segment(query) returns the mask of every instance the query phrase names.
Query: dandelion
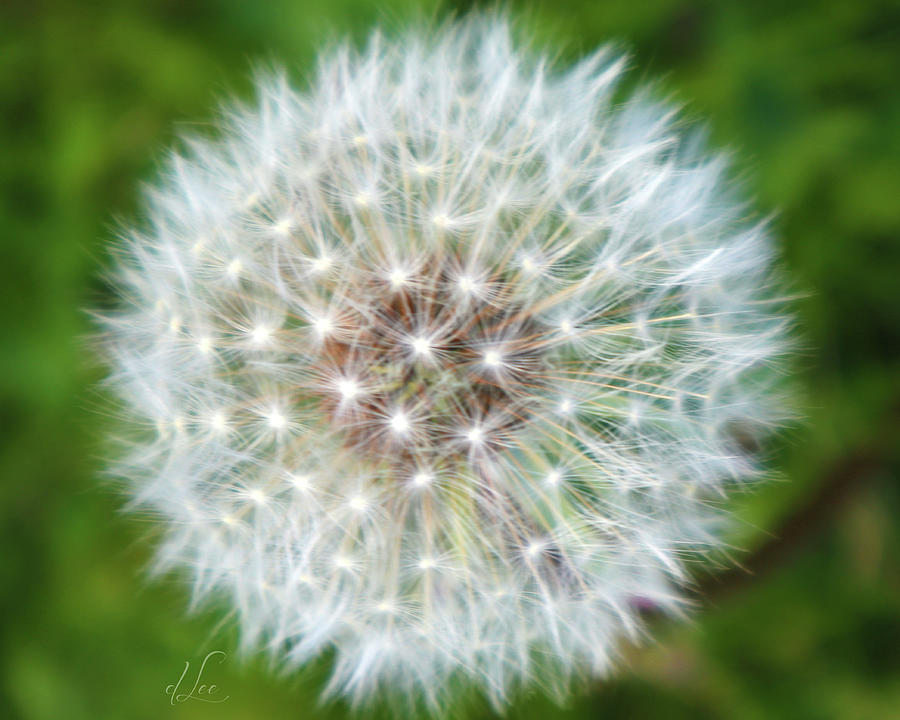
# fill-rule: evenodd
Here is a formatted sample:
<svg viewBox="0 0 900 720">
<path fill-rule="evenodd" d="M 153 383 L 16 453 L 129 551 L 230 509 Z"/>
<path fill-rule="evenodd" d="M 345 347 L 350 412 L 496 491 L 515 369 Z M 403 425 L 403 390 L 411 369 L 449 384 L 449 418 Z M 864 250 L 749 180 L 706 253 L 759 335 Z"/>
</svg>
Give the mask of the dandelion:
<svg viewBox="0 0 900 720">
<path fill-rule="evenodd" d="M 611 669 L 621 640 L 638 636 L 640 607 L 681 610 L 688 560 L 719 548 L 717 498 L 729 487 L 761 474 L 746 438 L 759 437 L 782 418 L 771 368 L 784 350 L 785 327 L 765 224 L 752 221 L 726 180 L 727 164 L 647 92 L 616 96 L 624 59 L 606 48 L 564 72 L 536 53 L 515 49 L 507 21 L 483 16 L 389 41 L 376 33 L 362 53 L 340 48 L 324 57 L 309 91 L 294 91 L 281 73 L 261 77 L 257 105 L 229 110 L 220 140 L 192 139 L 148 198 L 149 226 L 124 238 L 116 271 L 122 307 L 102 320 L 112 384 L 141 430 L 115 469 L 128 480 L 135 506 L 156 513 L 163 529 L 156 567 L 188 570 L 196 602 L 223 595 L 233 602 L 246 648 L 264 647 L 290 668 L 332 649 L 335 663 L 329 692 L 362 702 L 384 689 L 442 708 L 452 680 L 480 688 L 501 708 L 515 689 L 536 681 L 563 694 L 573 678 L 598 676 Z"/>
</svg>

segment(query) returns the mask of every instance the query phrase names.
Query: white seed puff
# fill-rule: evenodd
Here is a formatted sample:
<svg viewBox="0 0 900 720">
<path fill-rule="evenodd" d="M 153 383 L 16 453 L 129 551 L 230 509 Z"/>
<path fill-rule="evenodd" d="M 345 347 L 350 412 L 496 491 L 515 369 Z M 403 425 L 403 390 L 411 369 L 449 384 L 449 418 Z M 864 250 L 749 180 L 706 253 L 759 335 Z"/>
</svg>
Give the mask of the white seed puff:
<svg viewBox="0 0 900 720">
<path fill-rule="evenodd" d="M 638 633 L 640 607 L 679 609 L 686 559 L 718 547 L 714 501 L 730 486 L 760 474 L 748 447 L 781 417 L 772 367 L 785 348 L 785 324 L 770 263 L 770 240 L 729 188 L 724 160 L 677 126 L 672 109 L 642 92 L 614 99 L 623 58 L 604 49 L 565 72 L 514 46 L 507 21 L 481 16 L 388 41 L 376 33 L 362 53 L 342 48 L 325 55 L 308 91 L 293 90 L 281 73 L 260 78 L 257 104 L 228 112 L 219 140 L 189 140 L 147 198 L 148 226 L 124 237 L 115 269 L 121 307 L 103 318 L 103 345 L 134 432 L 114 471 L 127 480 L 135 506 L 160 517 L 159 570 L 188 570 L 195 599 L 230 597 L 247 648 L 264 647 L 290 667 L 333 648 L 332 692 L 360 702 L 385 689 L 442 708 L 451 680 L 477 686 L 501 707 L 513 689 L 535 680 L 561 693 L 573 678 L 606 673 L 622 637 Z"/>
</svg>

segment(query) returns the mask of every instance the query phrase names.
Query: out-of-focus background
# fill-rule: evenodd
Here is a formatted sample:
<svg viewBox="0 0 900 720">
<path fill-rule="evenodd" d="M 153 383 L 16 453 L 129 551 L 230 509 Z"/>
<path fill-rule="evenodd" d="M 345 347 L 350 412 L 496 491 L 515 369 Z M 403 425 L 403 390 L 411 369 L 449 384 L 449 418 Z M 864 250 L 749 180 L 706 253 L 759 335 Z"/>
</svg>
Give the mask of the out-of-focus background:
<svg viewBox="0 0 900 720">
<path fill-rule="evenodd" d="M 795 303 L 805 351 L 794 368 L 806 402 L 807 424 L 780 435 L 771 454 L 777 478 L 736 503 L 735 559 L 749 568 L 701 578 L 703 592 L 691 624 L 651 619 L 654 643 L 627 651 L 623 671 L 557 708 L 539 695 L 523 698 L 509 711 L 509 718 L 900 719 L 900 226 L 900 3 L 870 0 L 755 0 L 745 3 L 677 0 L 509 0 L 510 11 L 570 61 L 612 38 L 633 50 L 633 79 L 655 78 L 696 117 L 708 119 L 714 144 L 733 150 L 737 170 L 760 208 L 773 210 L 782 261 L 805 298 Z M 144 520 L 119 514 L 120 498 L 99 483 L 103 437 L 112 425 L 95 384 L 101 376 L 83 341 L 90 327 L 83 309 L 108 296 L 99 276 L 115 219 L 139 220 L 139 183 L 153 178 L 164 149 L 180 131 L 208 126 L 223 96 L 251 97 L 251 69 L 257 60 L 285 63 L 300 82 L 319 45 L 348 33 L 360 42 L 375 21 L 395 27 L 411 16 L 442 17 L 467 7 L 409 0 L 5 0 L 0 6 L 0 509 L 3 542 L 0 559 L 0 717 L 39 720 L 161 718 L 336 718 L 348 716 L 344 705 L 318 706 L 316 699 L 327 664 L 288 679 L 276 679 L 260 661 L 241 662 L 233 652 L 234 633 L 217 628 L 218 611 L 186 616 L 187 591 L 175 580 L 149 585 L 140 576 L 150 554 Z M 216 648 L 229 656 L 206 671 L 227 702 L 170 704 L 164 689 Z M 476 703 L 473 717 L 492 717 Z"/>
</svg>

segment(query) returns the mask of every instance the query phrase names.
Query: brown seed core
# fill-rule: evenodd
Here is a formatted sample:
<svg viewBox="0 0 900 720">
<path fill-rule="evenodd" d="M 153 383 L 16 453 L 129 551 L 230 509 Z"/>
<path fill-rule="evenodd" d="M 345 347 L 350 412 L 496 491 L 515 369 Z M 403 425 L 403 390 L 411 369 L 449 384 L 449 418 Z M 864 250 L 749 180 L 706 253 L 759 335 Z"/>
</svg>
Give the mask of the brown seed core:
<svg viewBox="0 0 900 720">
<path fill-rule="evenodd" d="M 482 282 L 483 294 L 461 293 L 458 281 L 449 271 L 443 270 L 419 283 L 413 278 L 399 287 L 390 286 L 383 277 L 373 278 L 359 290 L 359 298 L 376 298 L 361 304 L 341 318 L 339 329 L 324 340 L 321 351 L 321 375 L 317 386 L 334 388 L 320 395 L 321 405 L 349 446 L 358 452 L 370 452 L 402 462 L 432 462 L 466 455 L 476 447 L 498 446 L 525 421 L 528 403 L 540 381 L 544 345 L 541 341 L 542 333 L 537 323 L 498 278 Z M 357 392 L 348 397 L 340 392 L 340 381 L 352 383 Z M 466 433 L 475 427 L 480 429 L 476 443 Z"/>
</svg>

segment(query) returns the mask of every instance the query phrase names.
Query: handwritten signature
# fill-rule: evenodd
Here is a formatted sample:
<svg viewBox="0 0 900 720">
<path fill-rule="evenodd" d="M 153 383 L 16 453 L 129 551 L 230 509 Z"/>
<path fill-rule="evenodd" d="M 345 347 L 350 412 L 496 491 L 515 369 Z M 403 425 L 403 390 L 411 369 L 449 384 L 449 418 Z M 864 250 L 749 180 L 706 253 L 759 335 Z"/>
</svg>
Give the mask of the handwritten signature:
<svg viewBox="0 0 900 720">
<path fill-rule="evenodd" d="M 228 700 L 230 696 L 219 698 L 213 697 L 218 691 L 218 685 L 201 683 L 205 667 L 210 658 L 217 657 L 220 665 L 226 657 L 224 651 L 216 650 L 208 653 L 201 664 L 194 684 L 189 692 L 179 692 L 190 668 L 190 662 L 186 660 L 184 669 L 177 683 L 168 685 L 165 690 L 166 695 L 170 697 L 170 704 L 183 703 L 189 700 L 196 700 L 211 703 L 220 703 Z"/>
</svg>

